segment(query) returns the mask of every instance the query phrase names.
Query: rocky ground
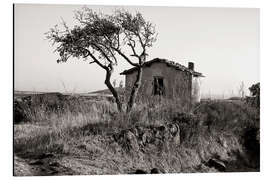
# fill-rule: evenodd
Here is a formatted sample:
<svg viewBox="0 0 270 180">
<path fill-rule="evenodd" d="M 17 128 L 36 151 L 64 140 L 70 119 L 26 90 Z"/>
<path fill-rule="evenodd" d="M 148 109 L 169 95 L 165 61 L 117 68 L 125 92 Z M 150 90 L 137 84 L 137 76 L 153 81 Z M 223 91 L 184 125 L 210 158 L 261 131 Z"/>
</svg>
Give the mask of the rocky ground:
<svg viewBox="0 0 270 180">
<path fill-rule="evenodd" d="M 50 157 L 42 159 L 23 159 L 14 155 L 14 176 L 44 176 L 79 175 L 104 174 L 119 174 L 117 171 L 103 167 L 88 159 L 88 157 L 74 157 L 70 156 L 64 157 Z M 258 168 L 247 167 L 242 164 L 238 164 L 235 162 L 228 164 L 224 165 L 224 163 L 217 161 L 220 165 L 215 163 L 212 167 L 206 164 L 202 164 L 195 168 L 199 172 L 258 172 Z M 161 169 L 154 168 L 150 170 L 140 169 L 127 169 L 126 172 L 120 174 L 122 174 L 150 174 L 153 169 L 157 169 L 157 173 L 167 173 Z"/>
<path fill-rule="evenodd" d="M 251 108 L 242 102 L 238 103 L 228 102 L 212 102 L 202 103 L 192 112 L 182 112 L 173 104 L 151 109 L 143 107 L 134 111 L 128 116 L 116 113 L 112 110 L 113 104 L 107 101 L 94 102 L 68 97 L 55 93 L 32 97 L 28 96 L 23 98 L 19 97 L 15 102 L 14 147 L 14 176 L 83 175 L 122 174 L 177 173 L 216 172 L 260 172 L 260 153 L 259 120 L 258 111 Z"/>
<path fill-rule="evenodd" d="M 170 173 L 181 172 L 185 173 L 192 172 L 254 172 L 259 171 L 259 167 L 250 165 L 248 157 L 244 161 L 244 157 L 230 149 L 228 149 L 225 140 L 216 147 L 218 152 L 214 152 L 199 159 L 197 154 L 187 149 L 174 154 L 172 148 L 181 147 L 180 137 L 177 131 L 177 124 L 170 124 L 166 126 L 148 127 L 138 126 L 134 128 L 120 131 L 120 132 L 104 136 L 90 134 L 85 136 L 83 140 L 78 142 L 73 141 L 70 145 L 73 148 L 68 151 L 78 153 L 62 153 L 64 154 L 48 153 L 33 154 L 31 153 L 15 154 L 14 159 L 14 176 L 25 176 L 76 175 L 89 175 L 112 174 L 136 174 L 165 173 Z M 223 150 L 217 149 L 222 147 Z M 206 152 L 202 152 L 204 155 Z M 169 160 L 165 159 L 172 158 Z"/>
</svg>

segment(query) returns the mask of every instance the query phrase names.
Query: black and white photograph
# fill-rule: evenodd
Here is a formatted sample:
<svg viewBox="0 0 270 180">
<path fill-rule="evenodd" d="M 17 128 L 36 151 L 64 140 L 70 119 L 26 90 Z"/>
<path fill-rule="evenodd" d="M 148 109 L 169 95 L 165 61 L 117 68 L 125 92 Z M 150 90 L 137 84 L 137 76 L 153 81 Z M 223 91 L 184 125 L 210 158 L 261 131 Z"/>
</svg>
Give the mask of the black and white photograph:
<svg viewBox="0 0 270 180">
<path fill-rule="evenodd" d="M 148 174 L 209 173 L 231 173 L 260 172 L 260 23 L 260 8 L 224 7 L 181 7 L 155 6 L 43 4 L 15 3 L 13 7 L 13 84 L 13 176 L 125 175 Z"/>
</svg>

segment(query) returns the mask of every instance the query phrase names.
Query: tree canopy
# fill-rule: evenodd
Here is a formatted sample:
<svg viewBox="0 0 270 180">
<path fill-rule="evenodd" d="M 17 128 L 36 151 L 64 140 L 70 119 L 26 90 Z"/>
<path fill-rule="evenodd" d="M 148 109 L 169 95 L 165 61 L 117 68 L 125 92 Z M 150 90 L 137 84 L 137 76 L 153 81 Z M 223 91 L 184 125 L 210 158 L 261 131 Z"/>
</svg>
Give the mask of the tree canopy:
<svg viewBox="0 0 270 180">
<path fill-rule="evenodd" d="M 71 58 L 77 58 L 89 62 L 90 64 L 95 63 L 102 68 L 106 70 L 106 74 L 105 83 L 112 93 L 116 100 L 119 110 L 122 108 L 117 93 L 111 84 L 110 79 L 113 72 L 114 68 L 122 59 L 126 61 L 131 65 L 140 68 L 146 60 L 147 54 L 147 49 L 151 47 L 156 40 L 157 34 L 155 30 L 155 26 L 150 22 L 144 19 L 141 13 L 138 12 L 134 14 L 124 10 L 117 10 L 110 14 L 98 13 L 87 7 L 85 7 L 75 12 L 75 19 L 78 24 L 71 28 L 63 21 L 61 28 L 57 25 L 51 29 L 46 34 L 47 39 L 51 40 L 53 45 L 57 45 L 55 51 L 60 57 L 57 61 L 58 63 L 62 62 L 66 62 Z M 135 87 L 135 94 L 138 92 Z"/>
</svg>

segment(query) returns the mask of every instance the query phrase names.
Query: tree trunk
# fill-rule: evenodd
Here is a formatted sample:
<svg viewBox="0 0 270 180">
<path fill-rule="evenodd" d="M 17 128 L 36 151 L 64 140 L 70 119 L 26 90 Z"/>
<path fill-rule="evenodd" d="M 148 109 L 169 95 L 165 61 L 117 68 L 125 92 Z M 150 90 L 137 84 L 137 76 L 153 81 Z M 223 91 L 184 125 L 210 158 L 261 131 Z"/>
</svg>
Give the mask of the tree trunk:
<svg viewBox="0 0 270 180">
<path fill-rule="evenodd" d="M 131 110 L 133 106 L 138 93 L 138 91 L 141 85 L 142 73 L 142 67 L 140 67 L 142 66 L 138 67 L 138 71 L 135 82 L 132 88 L 129 100 L 127 106 L 126 112 L 129 113 Z"/>
<path fill-rule="evenodd" d="M 115 99 L 117 106 L 119 112 L 122 112 L 122 104 L 120 100 L 119 99 L 118 93 L 117 92 L 112 85 L 110 81 L 112 73 L 112 71 L 110 70 L 106 70 L 106 76 L 105 83 L 106 85 L 113 95 L 113 96 Z"/>
</svg>

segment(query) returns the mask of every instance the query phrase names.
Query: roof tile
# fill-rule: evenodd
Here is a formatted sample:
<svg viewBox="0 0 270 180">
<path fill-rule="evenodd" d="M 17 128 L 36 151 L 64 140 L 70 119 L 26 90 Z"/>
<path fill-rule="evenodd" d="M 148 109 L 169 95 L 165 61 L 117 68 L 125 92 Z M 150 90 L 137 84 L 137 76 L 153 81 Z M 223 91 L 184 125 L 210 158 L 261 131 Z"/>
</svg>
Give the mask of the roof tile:
<svg viewBox="0 0 270 180">
<path fill-rule="evenodd" d="M 202 73 L 197 72 L 190 69 L 176 62 L 165 59 L 155 58 L 154 59 L 149 61 L 145 62 L 143 66 L 149 66 L 154 63 L 159 62 L 166 63 L 168 67 L 169 66 L 174 67 L 178 70 L 185 71 L 190 73 L 195 76 L 200 77 L 205 77 L 202 74 Z M 137 67 L 133 67 L 133 68 L 126 70 L 120 73 L 122 75 L 130 74 L 131 73 L 135 71 L 136 71 Z"/>
</svg>

